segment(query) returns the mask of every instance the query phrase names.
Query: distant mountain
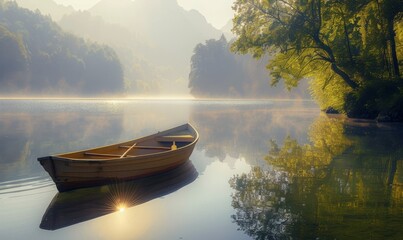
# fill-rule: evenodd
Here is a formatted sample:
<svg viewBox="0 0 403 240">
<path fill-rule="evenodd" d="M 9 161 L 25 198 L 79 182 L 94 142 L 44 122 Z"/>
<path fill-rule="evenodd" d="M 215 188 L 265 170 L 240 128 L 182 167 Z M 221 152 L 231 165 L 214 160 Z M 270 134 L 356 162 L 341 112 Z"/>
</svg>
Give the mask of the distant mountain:
<svg viewBox="0 0 403 240">
<path fill-rule="evenodd" d="M 232 33 L 233 23 L 231 18 L 220 30 L 222 31 L 226 38 L 226 39 L 230 40 L 236 37 L 235 34 Z"/>
<path fill-rule="evenodd" d="M 25 96 L 30 95 L 53 96 L 97 96 L 101 95 L 116 96 L 124 93 L 123 71 L 119 60 L 116 54 L 111 48 L 88 42 L 62 31 L 59 26 L 48 17 L 45 17 L 38 12 L 34 12 L 20 7 L 14 2 L 6 2 L 0 1 L 0 95 L 16 95 Z"/>
<path fill-rule="evenodd" d="M 103 17 L 106 21 L 119 24 L 142 36 L 145 40 L 160 50 L 160 56 L 154 56 L 155 60 L 164 63 L 168 60 L 183 66 L 183 62 L 188 65 L 192 51 L 195 45 L 211 38 L 216 38 L 220 36 L 221 32 L 208 23 L 204 17 L 198 12 L 194 10 L 187 11 L 178 5 L 176 0 L 138 0 L 134 1 L 126 0 L 117 1 L 113 0 L 102 0 L 89 10 L 92 14 Z"/>
<path fill-rule="evenodd" d="M 43 15 L 47 15 L 51 16 L 54 21 L 58 21 L 65 15 L 74 12 L 74 9 L 71 7 L 67 7 L 56 3 L 52 0 L 11 0 L 9 1 L 14 1 L 18 3 L 19 6 L 25 8 L 29 9 L 33 11 L 39 10 Z"/>
<path fill-rule="evenodd" d="M 187 11 L 178 5 L 176 0 L 138 0 L 134 1 L 126 0 L 117 1 L 113 0 L 102 0 L 89 10 L 93 15 L 100 16 L 108 22 L 118 24 L 128 29 L 149 44 L 150 48 L 145 55 L 148 61 L 154 65 L 163 67 L 176 74 L 174 78 L 170 77 L 169 81 L 183 79 L 182 83 L 186 83 L 189 70 L 190 59 L 194 48 L 197 44 L 211 38 L 218 38 L 221 34 L 221 32 L 208 23 L 204 17 L 198 12 L 194 10 Z"/>
</svg>

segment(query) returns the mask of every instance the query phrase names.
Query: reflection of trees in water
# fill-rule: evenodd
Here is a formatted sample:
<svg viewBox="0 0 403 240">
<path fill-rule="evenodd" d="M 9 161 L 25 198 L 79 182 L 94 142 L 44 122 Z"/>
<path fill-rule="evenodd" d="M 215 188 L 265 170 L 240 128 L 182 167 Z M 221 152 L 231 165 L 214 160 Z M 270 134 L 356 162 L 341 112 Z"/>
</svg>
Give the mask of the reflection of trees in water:
<svg viewBox="0 0 403 240">
<path fill-rule="evenodd" d="M 288 179 L 285 173 L 278 171 L 264 171 L 260 168 L 256 167 L 248 174 L 244 174 L 230 179 L 230 186 L 236 191 L 232 196 L 232 206 L 238 211 L 232 217 L 233 221 L 238 225 L 240 230 L 257 239 L 275 239 L 290 236 L 287 232 L 287 226 L 291 225 L 293 221 L 290 210 L 286 206 L 285 201 L 288 190 Z"/>
<path fill-rule="evenodd" d="M 304 177 L 324 178 L 328 171 L 327 171 L 334 157 L 343 153 L 352 143 L 343 133 L 343 123 L 336 119 L 329 119 L 319 118 L 318 120 L 314 121 L 310 128 L 309 134 L 310 144 L 300 145 L 296 140 L 289 137 L 285 139 L 282 147 L 278 146 L 275 140 L 271 140 L 271 147 L 266 160 L 271 164 L 285 169 L 291 178 L 295 176 Z"/>
<path fill-rule="evenodd" d="M 283 140 L 288 134 L 299 139 L 306 139 L 306 129 L 315 117 L 312 111 L 308 108 L 306 112 L 297 111 L 302 107 L 295 108 L 291 105 L 287 106 L 279 106 L 277 103 L 273 105 L 259 104 L 250 106 L 246 105 L 230 105 L 224 104 L 220 105 L 194 106 L 191 116 L 191 121 L 199 131 L 201 133 L 200 140 L 197 147 L 205 150 L 208 157 L 218 157 L 221 161 L 228 155 L 234 158 L 245 157 L 249 162 L 253 162 L 257 159 L 262 159 L 266 153 L 268 141 L 267 136 L 277 140 Z"/>
<path fill-rule="evenodd" d="M 235 191 L 232 204 L 237 213 L 232 217 L 242 231 L 257 239 L 282 239 L 286 238 L 309 239 L 321 238 L 330 239 L 352 239 L 367 238 L 378 239 L 385 238 L 398 239 L 403 232 L 400 226 L 403 220 L 403 143 L 401 127 L 381 128 L 374 126 L 355 126 L 338 119 L 319 117 L 312 125 L 309 134 L 310 144 L 303 145 L 291 137 L 286 138 L 282 146 L 273 141 L 266 159 L 272 170 L 253 169 L 250 173 L 232 177 L 230 184 Z"/>
</svg>

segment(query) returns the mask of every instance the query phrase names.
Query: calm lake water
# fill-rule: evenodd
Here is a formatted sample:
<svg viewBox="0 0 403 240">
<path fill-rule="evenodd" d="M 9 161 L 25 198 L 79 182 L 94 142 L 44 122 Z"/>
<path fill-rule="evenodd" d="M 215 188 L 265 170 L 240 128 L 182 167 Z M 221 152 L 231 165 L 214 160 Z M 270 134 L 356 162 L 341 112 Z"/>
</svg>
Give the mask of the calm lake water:
<svg viewBox="0 0 403 240">
<path fill-rule="evenodd" d="M 312 101 L 251 101 L 99 100 L 0 100 L 0 239 L 182 239 L 199 240 L 274 239 L 401 239 L 403 231 L 403 125 L 352 121 L 323 115 Z M 187 164 L 164 174 L 131 182 L 78 190 L 60 194 L 35 158 L 47 155 L 100 146 L 143 136 L 190 121 L 199 130 L 200 140 Z"/>
</svg>

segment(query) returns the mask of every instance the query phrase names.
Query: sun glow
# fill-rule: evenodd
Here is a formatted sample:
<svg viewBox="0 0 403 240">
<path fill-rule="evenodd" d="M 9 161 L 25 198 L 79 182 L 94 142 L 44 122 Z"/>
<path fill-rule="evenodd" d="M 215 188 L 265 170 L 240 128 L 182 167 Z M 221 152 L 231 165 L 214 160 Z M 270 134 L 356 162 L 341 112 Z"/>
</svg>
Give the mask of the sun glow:
<svg viewBox="0 0 403 240">
<path fill-rule="evenodd" d="M 117 206 L 117 210 L 122 213 L 123 212 L 126 210 L 126 205 L 124 204 L 120 204 Z"/>
</svg>

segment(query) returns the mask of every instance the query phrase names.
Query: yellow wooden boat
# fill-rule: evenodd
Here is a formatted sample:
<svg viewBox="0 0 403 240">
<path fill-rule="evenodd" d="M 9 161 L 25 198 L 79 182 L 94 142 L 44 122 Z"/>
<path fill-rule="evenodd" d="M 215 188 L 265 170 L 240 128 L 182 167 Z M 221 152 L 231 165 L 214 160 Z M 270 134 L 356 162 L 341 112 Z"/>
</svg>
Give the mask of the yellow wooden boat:
<svg viewBox="0 0 403 240">
<path fill-rule="evenodd" d="M 43 167 L 49 174 L 60 192 L 66 191 L 79 188 L 101 185 L 122 180 L 128 180 L 148 176 L 166 171 L 174 168 L 185 162 L 190 156 L 199 138 L 197 130 L 190 124 L 186 124 L 148 136 L 133 140 L 116 144 L 76 152 L 66 153 L 38 158 L 38 160 Z"/>
</svg>

